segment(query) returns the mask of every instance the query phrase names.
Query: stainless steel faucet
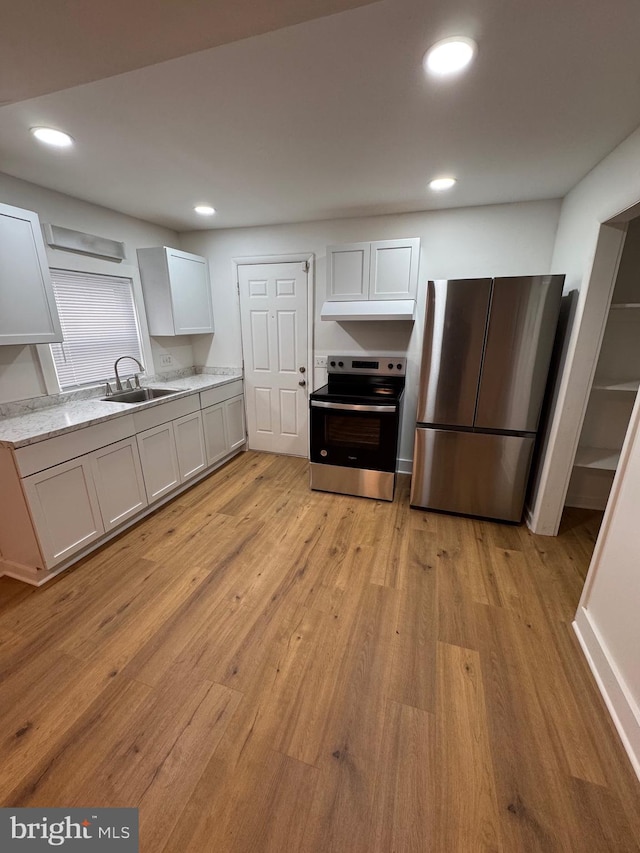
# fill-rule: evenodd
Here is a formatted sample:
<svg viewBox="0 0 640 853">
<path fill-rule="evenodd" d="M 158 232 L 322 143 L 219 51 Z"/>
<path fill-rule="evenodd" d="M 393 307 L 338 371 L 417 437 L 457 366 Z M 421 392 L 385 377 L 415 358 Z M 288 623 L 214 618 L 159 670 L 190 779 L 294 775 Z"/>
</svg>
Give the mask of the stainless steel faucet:
<svg viewBox="0 0 640 853">
<path fill-rule="evenodd" d="M 117 359 L 114 364 L 114 371 L 116 379 L 116 389 L 121 392 L 123 388 L 118 372 L 118 363 L 124 359 L 130 359 L 136 362 L 136 363 L 140 369 L 140 372 L 144 372 L 145 370 L 144 366 L 134 357 L 126 355 Z M 140 387 L 139 378 L 139 373 L 135 373 L 135 383 L 136 387 Z"/>
</svg>

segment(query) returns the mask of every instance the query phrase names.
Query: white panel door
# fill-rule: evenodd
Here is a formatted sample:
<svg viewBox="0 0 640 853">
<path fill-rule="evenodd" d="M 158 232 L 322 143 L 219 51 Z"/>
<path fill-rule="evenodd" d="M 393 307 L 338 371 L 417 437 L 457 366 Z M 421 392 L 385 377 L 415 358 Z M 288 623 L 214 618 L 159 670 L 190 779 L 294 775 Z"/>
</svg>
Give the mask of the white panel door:
<svg viewBox="0 0 640 853">
<path fill-rule="evenodd" d="M 140 512 L 148 505 L 136 439 L 132 437 L 95 451 L 91 456 L 93 473 L 100 509 L 105 530 L 109 531 Z"/>
<path fill-rule="evenodd" d="M 59 564 L 101 536 L 104 530 L 92 474 L 90 457 L 85 456 L 58 465 L 25 478 L 22 482 L 47 568 Z"/>
<path fill-rule="evenodd" d="M 173 425 L 181 483 L 201 472 L 206 466 L 205 448 L 201 412 L 197 411 L 173 421 Z"/>
<path fill-rule="evenodd" d="M 180 483 L 180 479 L 173 426 L 170 421 L 138 434 L 137 439 L 148 501 L 151 503 L 177 487 Z"/>
<path fill-rule="evenodd" d="M 307 341 L 307 298 L 308 276 L 303 262 L 239 265 L 239 282 L 249 448 L 306 457 L 308 452 Z"/>
</svg>

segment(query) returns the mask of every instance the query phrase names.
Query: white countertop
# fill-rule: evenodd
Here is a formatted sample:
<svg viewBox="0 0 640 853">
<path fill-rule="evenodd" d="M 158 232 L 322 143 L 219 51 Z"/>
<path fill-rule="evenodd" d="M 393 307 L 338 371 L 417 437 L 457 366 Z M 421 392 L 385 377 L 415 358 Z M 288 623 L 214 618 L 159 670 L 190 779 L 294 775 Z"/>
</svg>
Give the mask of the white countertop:
<svg viewBox="0 0 640 853">
<path fill-rule="evenodd" d="M 118 403 L 109 401 L 101 401 L 99 397 L 89 399 L 75 400 L 47 408 L 41 408 L 27 413 L 0 419 L 0 446 L 18 448 L 141 410 L 155 406 L 211 388 L 227 384 L 242 378 L 240 371 L 237 375 L 220 375 L 202 374 L 148 383 L 147 387 L 180 389 L 181 393 L 135 404 Z"/>
</svg>

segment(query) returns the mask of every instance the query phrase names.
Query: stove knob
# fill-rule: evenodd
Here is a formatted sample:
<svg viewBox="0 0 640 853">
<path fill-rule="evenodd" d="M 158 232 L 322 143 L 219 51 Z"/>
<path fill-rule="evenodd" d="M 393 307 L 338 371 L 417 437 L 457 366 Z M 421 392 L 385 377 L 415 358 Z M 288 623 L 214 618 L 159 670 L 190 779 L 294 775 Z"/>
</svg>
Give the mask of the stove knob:
<svg viewBox="0 0 640 853">
<path fill-rule="evenodd" d="M 331 361 L 330 364 L 333 368 L 334 367 L 336 366 L 336 362 L 335 361 Z"/>
<path fill-rule="evenodd" d="M 402 369 L 402 366 L 399 362 L 397 365 L 397 369 L 400 370 Z"/>
<path fill-rule="evenodd" d="M 343 361 L 339 361 L 338 364 L 339 367 L 343 367 L 344 365 Z"/>
<path fill-rule="evenodd" d="M 388 364 L 388 369 L 392 370 L 394 365 L 391 363 Z"/>
</svg>

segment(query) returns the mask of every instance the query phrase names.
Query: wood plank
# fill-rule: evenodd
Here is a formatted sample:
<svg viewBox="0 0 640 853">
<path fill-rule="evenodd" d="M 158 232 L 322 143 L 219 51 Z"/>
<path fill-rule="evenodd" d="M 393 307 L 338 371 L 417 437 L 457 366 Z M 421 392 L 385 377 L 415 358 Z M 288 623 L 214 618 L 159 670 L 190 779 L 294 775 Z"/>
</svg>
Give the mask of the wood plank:
<svg viewBox="0 0 640 853">
<path fill-rule="evenodd" d="M 445 851 L 505 851 L 502 841 L 492 758 L 489 744 L 487 715 L 479 653 L 446 643 L 438 643 L 437 657 L 438 701 L 436 715 L 436 758 L 435 765 L 438 782 L 436 793 L 435 849 Z"/>
<path fill-rule="evenodd" d="M 570 836 L 566 829 L 565 790 L 568 778 L 562 757 L 551 748 L 546 717 L 543 706 L 544 698 L 539 696 L 535 679 L 526 659 L 529 647 L 524 634 L 530 630 L 513 613 L 488 606 L 476 605 L 476 617 L 480 639 L 480 655 L 486 704 L 488 733 L 493 765 L 501 833 L 506 850 L 529 850 L 541 853 L 558 853 L 571 848 Z"/>
<path fill-rule="evenodd" d="M 381 759 L 379 766 L 368 849 L 380 853 L 392 850 L 405 853 L 433 850 L 435 832 L 433 806 L 436 796 L 437 779 L 435 761 L 435 719 L 432 714 L 394 702 L 388 702 L 386 710 Z"/>
<path fill-rule="evenodd" d="M 172 834 L 164 847 L 156 848 L 159 853 L 201 853 L 205 850 L 218 851 L 260 851 L 266 853 L 305 850 L 302 840 L 308 812 L 313 799 L 319 771 L 314 768 L 267 749 L 256 755 L 249 748 L 232 770 L 216 756 L 210 763 L 194 796 L 189 802 Z"/>
<path fill-rule="evenodd" d="M 402 574 L 403 579 L 402 588 L 398 590 L 398 607 L 393 644 L 393 670 L 391 676 L 388 695 L 397 702 L 425 710 L 435 712 L 436 676 L 436 642 L 438 634 L 438 606 L 436 576 L 436 558 L 430 536 L 422 531 L 416 531 L 409 541 Z"/>
<path fill-rule="evenodd" d="M 347 638 L 342 658 L 335 669 L 335 684 L 330 706 L 326 710 L 326 725 L 316 763 L 322 774 L 316 797 L 313 801 L 305 834 L 305 849 L 349 850 L 355 853 L 368 851 L 369 834 L 375 797 L 375 781 L 381 769 L 381 759 L 386 700 L 386 686 L 391 671 L 397 592 L 386 587 L 368 585 L 364 590 Z"/>
</svg>

